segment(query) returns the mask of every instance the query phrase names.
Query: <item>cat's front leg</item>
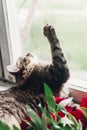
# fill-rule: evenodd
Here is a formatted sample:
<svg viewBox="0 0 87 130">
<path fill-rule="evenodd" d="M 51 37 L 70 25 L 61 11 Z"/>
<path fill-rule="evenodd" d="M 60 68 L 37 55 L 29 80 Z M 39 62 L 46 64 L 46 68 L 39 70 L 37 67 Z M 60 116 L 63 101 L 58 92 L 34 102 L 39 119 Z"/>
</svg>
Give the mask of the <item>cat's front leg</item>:
<svg viewBox="0 0 87 130">
<path fill-rule="evenodd" d="M 69 70 L 66 59 L 63 52 L 58 39 L 56 35 L 56 33 L 53 27 L 49 25 L 47 25 L 43 28 L 43 32 L 44 34 L 47 38 L 50 44 L 51 48 L 52 61 L 53 67 L 56 73 L 57 77 L 61 77 L 61 79 L 62 83 L 66 82 L 69 77 Z"/>
<path fill-rule="evenodd" d="M 64 56 L 63 52 L 58 39 L 56 35 L 56 33 L 53 27 L 49 25 L 46 25 L 43 30 L 44 32 L 44 34 L 47 38 L 51 46 L 52 60 L 54 65 L 55 64 L 59 64 L 63 65 L 64 64 L 65 65 L 66 64 L 66 60 Z"/>
</svg>

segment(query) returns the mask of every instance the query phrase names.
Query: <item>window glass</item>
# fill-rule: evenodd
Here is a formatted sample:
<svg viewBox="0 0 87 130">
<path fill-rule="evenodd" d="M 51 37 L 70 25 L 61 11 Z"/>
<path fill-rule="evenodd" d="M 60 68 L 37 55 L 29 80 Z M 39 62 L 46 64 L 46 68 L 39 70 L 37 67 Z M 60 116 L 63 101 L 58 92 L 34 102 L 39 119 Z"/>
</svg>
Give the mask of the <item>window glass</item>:
<svg viewBox="0 0 87 130">
<path fill-rule="evenodd" d="M 76 72 L 77 71 L 81 71 L 86 72 L 87 68 L 87 63 L 86 59 L 87 53 L 87 0 L 16 0 L 17 8 L 18 9 L 17 11 L 20 29 L 21 38 L 22 40 L 23 54 L 27 53 L 29 51 L 35 53 L 39 59 L 46 60 L 51 60 L 50 50 L 49 45 L 47 40 L 43 35 L 43 26 L 47 24 L 51 24 L 55 29 L 58 37 L 60 41 L 62 47 L 68 60 L 71 70 Z"/>
</svg>

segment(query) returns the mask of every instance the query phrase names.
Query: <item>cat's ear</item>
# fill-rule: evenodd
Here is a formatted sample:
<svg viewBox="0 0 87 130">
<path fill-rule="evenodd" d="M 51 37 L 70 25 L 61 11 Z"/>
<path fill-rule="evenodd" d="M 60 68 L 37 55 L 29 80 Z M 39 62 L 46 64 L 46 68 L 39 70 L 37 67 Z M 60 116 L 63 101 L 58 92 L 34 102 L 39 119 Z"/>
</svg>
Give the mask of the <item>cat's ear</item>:
<svg viewBox="0 0 87 130">
<path fill-rule="evenodd" d="M 7 68 L 8 72 L 13 75 L 15 76 L 19 74 L 21 70 L 20 68 L 19 68 L 15 65 L 8 65 Z"/>
</svg>

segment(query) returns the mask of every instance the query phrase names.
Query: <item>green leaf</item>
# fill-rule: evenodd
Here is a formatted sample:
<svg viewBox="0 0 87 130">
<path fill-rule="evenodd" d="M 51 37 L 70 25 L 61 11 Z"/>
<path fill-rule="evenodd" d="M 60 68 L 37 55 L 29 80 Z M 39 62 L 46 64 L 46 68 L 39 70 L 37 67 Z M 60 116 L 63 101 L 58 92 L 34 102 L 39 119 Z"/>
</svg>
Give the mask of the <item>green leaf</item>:
<svg viewBox="0 0 87 130">
<path fill-rule="evenodd" d="M 54 128 L 53 126 L 51 130 L 76 130 L 76 129 L 72 127 L 74 126 L 71 126 L 65 125 L 67 126 L 62 126 L 60 127 L 59 125 L 59 128 Z"/>
<path fill-rule="evenodd" d="M 69 126 L 73 125 L 73 124 L 72 120 L 71 120 L 66 117 L 64 117 L 60 119 L 59 122 L 59 123 L 63 124 L 63 126 L 69 125 Z"/>
<path fill-rule="evenodd" d="M 72 120 L 72 121 L 77 128 L 78 123 L 74 116 L 73 115 L 69 113 L 68 116 L 69 119 Z"/>
<path fill-rule="evenodd" d="M 13 130 L 21 130 L 19 129 L 14 125 L 13 126 Z"/>
<path fill-rule="evenodd" d="M 68 115 L 68 113 L 66 109 L 65 108 L 60 111 L 62 112 L 66 115 Z"/>
<path fill-rule="evenodd" d="M 0 122 L 0 130 L 10 130 L 9 126 L 5 123 L 1 121 Z"/>
<path fill-rule="evenodd" d="M 53 130 L 61 130 L 59 126 L 57 125 L 58 126 L 54 126 L 50 129 Z"/>
<path fill-rule="evenodd" d="M 47 117 L 47 120 L 48 124 L 52 124 L 54 121 L 49 111 L 47 110 L 45 109 L 47 108 L 42 107 L 40 103 L 39 106 L 39 107 L 42 113 L 42 116 L 43 114 L 46 119 Z"/>
<path fill-rule="evenodd" d="M 76 128 L 76 130 L 82 130 L 83 128 L 82 129 L 82 124 L 80 120 L 79 120 L 78 124 Z"/>
<path fill-rule="evenodd" d="M 39 109 L 40 107 L 41 113 L 43 113 L 45 116 L 47 113 L 46 107 L 41 106 L 41 104 L 39 104 Z"/>
<path fill-rule="evenodd" d="M 51 90 L 48 86 L 48 85 L 44 83 L 44 87 L 45 97 L 48 105 L 49 111 L 54 112 L 55 112 L 55 108 L 56 104 L 54 99 L 53 94 Z"/>
<path fill-rule="evenodd" d="M 53 122 L 53 124 L 52 124 L 54 129 L 57 130 L 61 128 L 58 124 L 58 122 Z"/>
<path fill-rule="evenodd" d="M 35 126 L 35 128 L 42 130 L 42 122 L 40 118 L 35 111 L 31 109 L 31 108 L 27 106 L 27 110 L 30 118 L 31 118 L 32 121 Z"/>
<path fill-rule="evenodd" d="M 67 105 L 72 101 L 72 97 L 66 99 L 61 101 L 58 105 L 58 107 L 62 108 L 61 109 L 65 107 Z"/>
<path fill-rule="evenodd" d="M 42 105 L 39 105 L 41 109 L 42 115 L 42 128 L 45 130 L 47 130 L 47 120 L 46 122 L 47 116 L 47 112 L 46 108 L 41 106 Z"/>
<path fill-rule="evenodd" d="M 70 121 L 71 119 L 73 123 L 73 127 L 75 127 L 75 130 L 82 130 L 82 124 L 80 120 L 79 121 L 78 123 L 77 121 L 73 115 L 69 113 L 68 118 L 69 116 Z"/>
<path fill-rule="evenodd" d="M 81 109 L 85 117 L 87 118 L 87 108 L 81 107 Z"/>
<path fill-rule="evenodd" d="M 47 130 L 47 126 L 46 117 L 43 113 L 42 116 L 42 126 L 43 130 Z"/>
<path fill-rule="evenodd" d="M 25 121 L 27 125 L 32 126 L 32 123 L 28 121 Z"/>
<path fill-rule="evenodd" d="M 77 130 L 74 128 L 69 126 L 65 126 L 60 129 L 61 130 Z"/>
</svg>

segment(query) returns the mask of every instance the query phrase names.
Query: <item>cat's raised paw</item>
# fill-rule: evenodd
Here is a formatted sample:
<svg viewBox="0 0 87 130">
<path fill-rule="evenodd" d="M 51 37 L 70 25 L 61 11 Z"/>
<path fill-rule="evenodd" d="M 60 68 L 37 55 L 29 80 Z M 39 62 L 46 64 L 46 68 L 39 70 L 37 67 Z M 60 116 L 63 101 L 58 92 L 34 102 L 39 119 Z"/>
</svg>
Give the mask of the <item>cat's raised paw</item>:
<svg viewBox="0 0 87 130">
<path fill-rule="evenodd" d="M 43 29 L 43 32 L 46 37 L 50 37 L 50 36 L 54 35 L 55 31 L 53 27 L 52 26 L 47 24 Z"/>
</svg>

